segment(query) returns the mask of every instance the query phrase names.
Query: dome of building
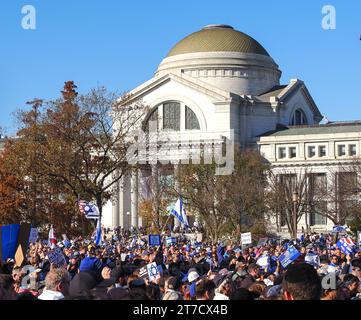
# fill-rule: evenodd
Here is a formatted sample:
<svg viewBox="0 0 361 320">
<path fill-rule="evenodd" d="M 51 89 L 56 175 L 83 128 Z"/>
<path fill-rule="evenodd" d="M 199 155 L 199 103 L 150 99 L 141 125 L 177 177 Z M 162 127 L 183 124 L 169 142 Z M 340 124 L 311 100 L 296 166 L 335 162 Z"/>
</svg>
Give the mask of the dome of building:
<svg viewBox="0 0 361 320">
<path fill-rule="evenodd" d="M 261 44 L 251 37 L 239 31 L 228 25 L 209 25 L 198 31 L 191 34 L 180 41 L 174 46 L 160 64 L 156 72 L 156 76 L 163 76 L 170 73 L 180 76 L 195 78 L 221 89 L 234 93 L 242 95 L 259 95 L 267 91 L 280 84 L 281 71 L 278 66 Z"/>
<path fill-rule="evenodd" d="M 230 25 L 220 25 L 208 25 L 201 30 L 193 33 L 178 42 L 170 51 L 167 56 L 168 57 L 180 54 L 199 52 L 214 52 L 218 51 L 231 52 L 238 52 L 258 54 L 262 55 L 269 56 L 268 52 L 263 47 L 263 46 L 254 39 L 246 34 L 242 32 L 235 30 Z"/>
</svg>

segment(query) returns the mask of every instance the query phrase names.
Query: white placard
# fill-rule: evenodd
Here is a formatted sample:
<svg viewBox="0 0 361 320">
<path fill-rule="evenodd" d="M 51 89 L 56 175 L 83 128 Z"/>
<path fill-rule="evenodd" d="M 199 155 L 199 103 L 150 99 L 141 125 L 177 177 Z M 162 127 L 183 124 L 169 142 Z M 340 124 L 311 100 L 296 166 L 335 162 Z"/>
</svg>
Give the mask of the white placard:
<svg viewBox="0 0 361 320">
<path fill-rule="evenodd" d="M 252 244 L 252 239 L 251 232 L 247 232 L 249 233 L 242 233 L 241 236 L 241 241 L 242 245 Z"/>
</svg>

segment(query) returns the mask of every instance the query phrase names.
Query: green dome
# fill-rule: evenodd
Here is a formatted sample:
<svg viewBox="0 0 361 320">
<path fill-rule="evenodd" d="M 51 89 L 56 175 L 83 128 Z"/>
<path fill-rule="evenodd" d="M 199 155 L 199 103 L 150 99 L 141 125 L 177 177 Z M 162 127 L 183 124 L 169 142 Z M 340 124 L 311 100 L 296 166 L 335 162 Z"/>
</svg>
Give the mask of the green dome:
<svg viewBox="0 0 361 320">
<path fill-rule="evenodd" d="M 221 51 L 248 53 L 258 54 L 266 56 L 270 56 L 263 46 L 251 37 L 243 33 L 233 29 L 231 26 L 225 25 L 210 25 L 197 32 L 191 34 L 180 41 L 171 49 L 167 56 L 168 57 L 186 53 L 207 52 L 223 52 Z"/>
</svg>

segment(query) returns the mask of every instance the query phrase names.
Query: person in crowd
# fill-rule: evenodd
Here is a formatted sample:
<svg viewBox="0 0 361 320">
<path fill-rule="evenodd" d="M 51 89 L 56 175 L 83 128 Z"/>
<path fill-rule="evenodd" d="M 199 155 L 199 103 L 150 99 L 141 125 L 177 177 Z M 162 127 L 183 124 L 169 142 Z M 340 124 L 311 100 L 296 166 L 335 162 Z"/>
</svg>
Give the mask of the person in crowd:
<svg viewBox="0 0 361 320">
<path fill-rule="evenodd" d="M 254 263 L 251 263 L 248 267 L 247 273 L 248 271 L 248 273 L 245 277 L 240 284 L 240 287 L 248 289 L 254 282 L 256 282 L 259 277 L 261 272 L 260 270 L 261 270 L 260 266 Z"/>
<path fill-rule="evenodd" d="M 65 298 L 69 293 L 70 277 L 69 272 L 62 268 L 54 268 L 50 270 L 45 279 L 45 288 L 42 293 L 38 298 L 41 300 L 61 300 Z"/>
<path fill-rule="evenodd" d="M 165 293 L 163 297 L 163 300 L 183 300 L 183 297 L 180 291 L 181 287 L 181 282 L 179 278 L 178 277 L 170 276 L 165 282 Z"/>
<path fill-rule="evenodd" d="M 17 298 L 17 294 L 14 287 L 14 281 L 12 276 L 7 274 L 0 274 L 0 300 L 16 300 Z"/>
<path fill-rule="evenodd" d="M 304 263 L 290 265 L 285 273 L 282 284 L 284 295 L 284 300 L 320 300 L 322 292 L 321 280 L 317 272 L 310 264 Z"/>
<path fill-rule="evenodd" d="M 16 268 L 14 259 L 9 258 L 1 262 L 0 299 L 34 300 L 37 296 L 41 300 L 216 300 L 360 300 L 361 262 L 361 252 L 357 245 L 347 252 L 338 248 L 336 236 L 332 234 L 305 234 L 302 239 L 292 240 L 268 240 L 256 246 L 239 247 L 239 242 L 225 241 L 217 243 L 198 242 L 179 235 L 175 244 L 167 245 L 165 239 L 166 235 L 162 236 L 162 243 L 157 246 L 149 246 L 145 228 L 134 229 L 132 233 L 120 228 L 107 233 L 106 237 L 100 245 L 95 245 L 93 239 L 85 237 L 77 237 L 59 242 L 55 247 L 64 257 L 63 265 L 56 268 L 48 253 L 55 250 L 45 242 L 30 243 L 25 261 L 28 265 Z M 282 260 L 291 245 L 301 254 L 287 265 Z M 152 263 L 156 264 L 157 275 L 150 280 L 147 267 Z M 329 281 L 331 276 L 330 288 L 321 290 L 322 281 Z"/>
<path fill-rule="evenodd" d="M 196 300 L 214 300 L 215 294 L 216 285 L 215 284 L 212 280 L 206 279 L 201 279 L 196 288 Z"/>
</svg>

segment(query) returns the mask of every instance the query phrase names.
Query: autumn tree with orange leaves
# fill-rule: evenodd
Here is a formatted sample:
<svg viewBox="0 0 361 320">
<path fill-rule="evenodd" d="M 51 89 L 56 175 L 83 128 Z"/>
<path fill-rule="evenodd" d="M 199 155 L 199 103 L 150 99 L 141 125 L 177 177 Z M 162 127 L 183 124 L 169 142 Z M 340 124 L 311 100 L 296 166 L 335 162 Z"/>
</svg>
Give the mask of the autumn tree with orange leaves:
<svg viewBox="0 0 361 320">
<path fill-rule="evenodd" d="M 61 99 L 47 102 L 36 100 L 32 102 L 32 110 L 19 112 L 21 127 L 17 134 L 17 138 L 10 141 L 2 157 L 2 167 L 0 173 L 5 179 L 1 179 L 0 194 L 5 199 L 0 206 L 0 222 L 6 223 L 11 222 L 28 221 L 37 226 L 53 223 L 59 232 L 73 230 L 84 230 L 84 224 L 89 225 L 80 214 L 76 203 L 78 199 L 96 202 L 101 213 L 103 205 L 112 198 L 113 187 L 130 168 L 127 159 L 127 151 L 132 142 L 125 138 L 133 128 L 140 124 L 147 109 L 140 101 L 130 102 L 130 96 L 126 94 L 119 98 L 116 94 L 110 93 L 103 87 L 95 89 L 84 95 L 79 95 L 76 90 L 76 86 L 71 80 L 65 83 Z"/>
</svg>

